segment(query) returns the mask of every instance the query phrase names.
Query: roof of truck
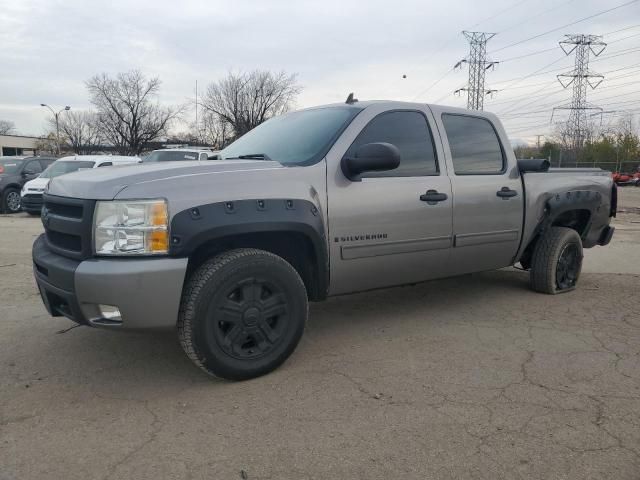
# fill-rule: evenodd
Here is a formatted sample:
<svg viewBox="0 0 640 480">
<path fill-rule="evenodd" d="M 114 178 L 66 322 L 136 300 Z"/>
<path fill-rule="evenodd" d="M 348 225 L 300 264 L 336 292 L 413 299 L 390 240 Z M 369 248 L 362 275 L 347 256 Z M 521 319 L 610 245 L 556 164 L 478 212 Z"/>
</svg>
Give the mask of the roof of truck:
<svg viewBox="0 0 640 480">
<path fill-rule="evenodd" d="M 496 116 L 492 113 L 487 111 L 471 110 L 458 107 L 420 102 L 412 102 L 392 100 L 365 100 L 363 101 L 357 100 L 352 103 L 348 104 L 344 102 L 320 105 L 300 110 L 306 110 L 318 108 L 335 107 L 350 107 L 362 109 L 373 106 L 384 106 L 389 108 L 410 109 L 422 108 L 427 105 L 432 111 L 441 113 L 445 111 L 453 113 L 489 117 Z"/>
</svg>

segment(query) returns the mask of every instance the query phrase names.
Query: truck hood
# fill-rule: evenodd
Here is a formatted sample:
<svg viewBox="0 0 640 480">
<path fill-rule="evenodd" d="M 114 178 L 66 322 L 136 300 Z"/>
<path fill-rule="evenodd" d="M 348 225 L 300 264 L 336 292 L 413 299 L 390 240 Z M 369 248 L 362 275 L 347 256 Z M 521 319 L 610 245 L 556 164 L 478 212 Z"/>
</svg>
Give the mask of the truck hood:
<svg viewBox="0 0 640 480">
<path fill-rule="evenodd" d="M 213 160 L 204 162 L 195 161 L 191 162 L 164 162 L 126 165 L 92 169 L 75 172 L 55 178 L 49 183 L 48 193 L 52 195 L 85 199 L 106 200 L 113 200 L 117 194 L 131 186 L 158 182 L 157 197 L 163 196 L 163 190 L 169 184 L 161 182 L 188 177 L 207 175 L 212 177 L 212 182 L 224 176 L 238 172 L 253 172 L 261 170 L 274 170 L 286 168 L 277 162 L 260 160 L 230 160 L 218 161 Z"/>
</svg>

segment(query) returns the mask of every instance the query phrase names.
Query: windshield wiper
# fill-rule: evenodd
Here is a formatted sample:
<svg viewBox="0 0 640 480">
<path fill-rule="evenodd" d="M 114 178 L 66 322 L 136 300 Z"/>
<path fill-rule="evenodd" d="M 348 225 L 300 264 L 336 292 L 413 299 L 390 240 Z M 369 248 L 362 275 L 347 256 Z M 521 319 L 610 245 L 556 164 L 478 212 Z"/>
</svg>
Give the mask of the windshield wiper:
<svg viewBox="0 0 640 480">
<path fill-rule="evenodd" d="M 271 159 L 267 154 L 261 153 L 255 153 L 253 154 L 247 154 L 241 155 L 234 157 L 226 157 L 226 159 L 254 159 L 271 160 Z"/>
</svg>

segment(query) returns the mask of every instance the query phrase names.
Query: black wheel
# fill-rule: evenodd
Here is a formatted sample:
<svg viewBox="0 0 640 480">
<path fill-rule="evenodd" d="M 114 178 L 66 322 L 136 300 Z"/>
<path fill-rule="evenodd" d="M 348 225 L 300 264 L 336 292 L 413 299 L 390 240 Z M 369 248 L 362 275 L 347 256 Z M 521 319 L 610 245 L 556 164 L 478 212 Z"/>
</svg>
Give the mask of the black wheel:
<svg viewBox="0 0 640 480">
<path fill-rule="evenodd" d="M 18 213 L 21 209 L 21 199 L 19 190 L 14 188 L 8 188 L 3 192 L 2 199 L 2 210 L 6 213 Z"/>
<path fill-rule="evenodd" d="M 266 374 L 281 365 L 291 354 L 297 345 L 303 333 L 308 313 L 307 293 L 303 282 L 295 269 L 282 258 L 265 251 L 254 249 L 239 249 L 223 253 L 206 262 L 193 273 L 187 283 L 183 293 L 177 327 L 181 345 L 191 360 L 209 374 L 232 380 L 243 380 Z"/>
<path fill-rule="evenodd" d="M 581 270 L 583 255 L 582 242 L 579 234 L 574 229 L 563 227 L 551 227 L 548 232 L 539 239 L 534 251 L 531 265 L 530 280 L 532 289 L 539 292 L 551 294 L 563 293 L 573 290 L 577 283 Z"/>
</svg>

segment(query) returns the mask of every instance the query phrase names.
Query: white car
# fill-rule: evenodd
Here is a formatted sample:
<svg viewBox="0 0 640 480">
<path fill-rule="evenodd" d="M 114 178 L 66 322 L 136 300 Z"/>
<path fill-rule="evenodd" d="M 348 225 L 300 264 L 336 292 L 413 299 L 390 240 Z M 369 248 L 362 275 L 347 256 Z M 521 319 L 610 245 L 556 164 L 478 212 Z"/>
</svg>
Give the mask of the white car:
<svg viewBox="0 0 640 480">
<path fill-rule="evenodd" d="M 207 148 L 189 147 L 182 148 L 170 148 L 155 150 L 141 160 L 145 163 L 154 162 L 179 161 L 197 161 L 214 160 L 219 159 L 217 155 L 219 152 Z"/>
<path fill-rule="evenodd" d="M 45 189 L 52 178 L 69 173 L 81 170 L 118 165 L 136 163 L 140 163 L 141 159 L 136 156 L 81 155 L 76 155 L 59 158 L 47 168 L 36 178 L 30 181 L 26 182 L 21 191 L 21 202 L 22 210 L 27 212 L 32 215 L 39 215 L 41 211 L 43 201 L 42 196 Z"/>
</svg>

